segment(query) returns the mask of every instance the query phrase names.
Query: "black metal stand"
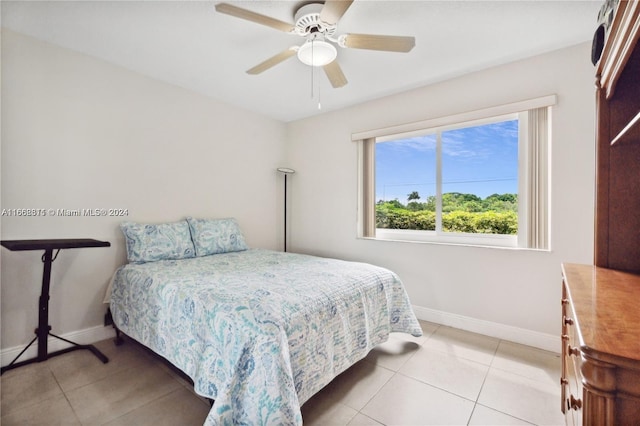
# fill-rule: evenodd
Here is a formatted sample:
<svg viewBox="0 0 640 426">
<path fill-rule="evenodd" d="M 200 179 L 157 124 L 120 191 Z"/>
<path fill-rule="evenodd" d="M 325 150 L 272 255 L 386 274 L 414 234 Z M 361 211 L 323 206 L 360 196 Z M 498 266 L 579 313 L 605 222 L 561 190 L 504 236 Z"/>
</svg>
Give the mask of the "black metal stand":
<svg viewBox="0 0 640 426">
<path fill-rule="evenodd" d="M 284 174 L 284 252 L 287 252 L 287 175 L 295 173 L 295 170 L 288 168 L 281 167 L 277 169 L 277 171 Z"/>
<path fill-rule="evenodd" d="M 51 270 L 52 264 L 61 249 L 65 248 L 98 247 L 110 246 L 111 243 L 93 240 L 17 240 L 15 241 L 2 241 L 2 245 L 9 249 L 18 251 L 44 249 L 45 251 L 41 259 L 44 265 L 41 294 L 39 298 L 39 315 L 38 326 L 35 330 L 36 337 L 18 354 L 10 364 L 1 368 L 0 375 L 9 370 L 32 363 L 45 361 L 49 358 L 77 350 L 89 350 L 104 363 L 108 363 L 108 358 L 92 345 L 82 345 L 56 335 L 50 332 L 52 328 L 48 323 L 48 311 Z M 48 335 L 74 346 L 50 353 L 48 353 Z M 38 345 L 37 357 L 20 362 L 16 362 L 37 339 Z M 56 256 L 53 256 L 53 249 L 57 249 Z"/>
<path fill-rule="evenodd" d="M 287 252 L 287 174 L 285 174 L 284 177 L 284 252 Z"/>
</svg>

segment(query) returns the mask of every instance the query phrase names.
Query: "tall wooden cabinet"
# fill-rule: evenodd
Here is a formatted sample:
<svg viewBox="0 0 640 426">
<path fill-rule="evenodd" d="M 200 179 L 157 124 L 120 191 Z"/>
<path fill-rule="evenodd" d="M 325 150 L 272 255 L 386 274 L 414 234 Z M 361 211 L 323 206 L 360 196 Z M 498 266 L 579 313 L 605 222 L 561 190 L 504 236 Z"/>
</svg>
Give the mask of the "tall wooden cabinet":
<svg viewBox="0 0 640 426">
<path fill-rule="evenodd" d="M 625 270 L 640 271 L 640 42 L 640 5 L 638 1 L 624 1 L 619 3 L 602 56 L 596 67 L 597 142 L 596 197 L 596 217 L 595 264 L 599 266 Z"/>
<path fill-rule="evenodd" d="M 562 345 L 561 410 L 565 413 L 567 424 L 604 425 L 640 425 L 640 0 L 618 2 L 600 60 L 596 65 L 596 175 L 595 242 L 594 265 L 564 264 L 562 268 L 563 279 L 562 318 Z"/>
</svg>

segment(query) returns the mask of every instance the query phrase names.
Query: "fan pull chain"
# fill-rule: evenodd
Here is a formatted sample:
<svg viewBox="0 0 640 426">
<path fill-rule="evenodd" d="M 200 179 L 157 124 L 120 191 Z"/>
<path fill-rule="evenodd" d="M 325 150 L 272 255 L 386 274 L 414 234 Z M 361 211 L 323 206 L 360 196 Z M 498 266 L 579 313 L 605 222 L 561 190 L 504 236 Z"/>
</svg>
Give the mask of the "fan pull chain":
<svg viewBox="0 0 640 426">
<path fill-rule="evenodd" d="M 320 83 L 318 79 L 318 86 L 317 90 L 318 96 L 318 110 L 321 110 L 321 92 Z"/>
</svg>

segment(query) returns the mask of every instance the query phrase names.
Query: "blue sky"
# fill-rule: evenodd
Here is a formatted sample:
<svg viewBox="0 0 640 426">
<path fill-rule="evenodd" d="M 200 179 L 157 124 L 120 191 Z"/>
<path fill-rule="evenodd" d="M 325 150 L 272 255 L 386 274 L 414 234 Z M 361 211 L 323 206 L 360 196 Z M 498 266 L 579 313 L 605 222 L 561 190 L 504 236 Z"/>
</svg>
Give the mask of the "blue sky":
<svg viewBox="0 0 640 426">
<path fill-rule="evenodd" d="M 512 120 L 442 132 L 443 192 L 473 193 L 483 198 L 494 193 L 517 193 L 518 185 L 518 120 Z M 397 199 L 403 203 L 407 203 L 407 195 L 413 191 L 418 191 L 422 200 L 431 195 L 435 195 L 436 134 L 376 143 L 376 200 L 390 200 Z"/>
</svg>

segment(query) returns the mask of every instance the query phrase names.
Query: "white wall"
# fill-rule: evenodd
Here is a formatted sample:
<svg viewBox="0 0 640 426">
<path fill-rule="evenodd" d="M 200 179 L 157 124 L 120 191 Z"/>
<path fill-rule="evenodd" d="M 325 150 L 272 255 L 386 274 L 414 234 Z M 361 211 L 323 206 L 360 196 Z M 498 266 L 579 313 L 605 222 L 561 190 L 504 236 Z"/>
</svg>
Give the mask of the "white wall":
<svg viewBox="0 0 640 426">
<path fill-rule="evenodd" d="M 252 247 L 280 248 L 282 231 L 282 179 L 274 169 L 283 164 L 286 133 L 285 124 L 253 114 L 75 52 L 46 44 L 10 31 L 2 31 L 2 130 L 1 209 L 42 208 L 49 209 L 128 208 L 128 217 L 2 217 L 1 239 L 92 238 L 111 241 L 111 248 L 63 250 L 53 265 L 50 323 L 58 335 L 101 326 L 105 309 L 101 302 L 107 284 L 116 267 L 125 262 L 125 246 L 118 225 L 123 220 L 158 222 L 178 220 L 188 215 L 199 217 L 236 217 Z M 1 348 L 6 349 L 29 343 L 37 323 L 37 303 L 42 277 L 41 252 L 11 252 L 3 247 L 0 251 L 1 267 Z"/>
<path fill-rule="evenodd" d="M 539 336 L 557 336 L 559 331 L 560 263 L 565 261 L 591 263 L 593 250 L 594 115 L 593 68 L 589 62 L 589 43 L 465 76 L 344 110 L 286 124 L 238 109 L 100 61 L 8 31 L 2 31 L 2 85 L 1 208 L 128 208 L 128 220 L 157 222 L 176 220 L 188 215 L 207 217 L 237 217 L 252 247 L 281 248 L 282 179 L 274 170 L 283 164 L 297 170 L 290 180 L 290 248 L 294 251 L 365 261 L 391 268 L 401 276 L 420 317 L 452 322 L 487 333 L 531 332 L 524 338 L 540 346 Z M 350 141 L 353 132 L 416 121 L 553 94 L 558 94 L 558 104 L 553 110 L 551 252 L 543 252 L 360 240 L 356 238 L 357 202 L 357 146 Z M 1 221 L 1 239 L 84 237 L 111 240 L 112 247 L 62 251 L 54 264 L 50 322 L 58 335 L 101 326 L 104 309 L 100 299 L 114 269 L 125 261 L 125 248 L 118 228 L 121 218 L 60 217 L 20 218 L 4 216 Z M 1 349 L 19 348 L 33 337 L 42 270 L 39 251 L 15 253 L 1 248 Z"/>
<path fill-rule="evenodd" d="M 402 278 L 419 316 L 428 319 L 440 319 L 459 326 L 505 337 L 523 332 L 525 343 L 559 350 L 560 312 L 560 264 L 565 261 L 591 263 L 593 254 L 594 166 L 594 122 L 595 118 L 594 69 L 589 61 L 590 44 L 581 45 L 479 72 L 343 110 L 291 123 L 288 128 L 288 165 L 298 171 L 291 180 L 291 249 L 296 251 L 370 262 L 393 269 Z M 351 141 L 351 133 L 439 117 L 549 95 L 558 94 L 558 104 L 553 110 L 553 138 L 551 150 L 551 251 L 547 252 L 364 240 L 356 239 L 357 201 L 357 145 Z"/>
</svg>

